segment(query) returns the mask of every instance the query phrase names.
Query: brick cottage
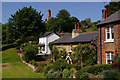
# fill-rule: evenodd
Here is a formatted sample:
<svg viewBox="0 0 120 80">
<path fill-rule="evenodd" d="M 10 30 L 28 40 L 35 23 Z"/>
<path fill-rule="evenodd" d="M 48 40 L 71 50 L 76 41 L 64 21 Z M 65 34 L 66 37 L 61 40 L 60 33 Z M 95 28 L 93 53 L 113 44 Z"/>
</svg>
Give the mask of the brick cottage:
<svg viewBox="0 0 120 80">
<path fill-rule="evenodd" d="M 112 16 L 107 17 L 107 13 L 106 9 L 104 10 L 103 11 L 103 20 L 99 23 L 97 25 L 97 61 L 98 59 L 97 63 L 100 64 L 112 64 L 113 62 L 113 56 L 115 56 L 115 55 L 119 57 L 120 57 L 120 10 L 111 15 Z"/>
</svg>

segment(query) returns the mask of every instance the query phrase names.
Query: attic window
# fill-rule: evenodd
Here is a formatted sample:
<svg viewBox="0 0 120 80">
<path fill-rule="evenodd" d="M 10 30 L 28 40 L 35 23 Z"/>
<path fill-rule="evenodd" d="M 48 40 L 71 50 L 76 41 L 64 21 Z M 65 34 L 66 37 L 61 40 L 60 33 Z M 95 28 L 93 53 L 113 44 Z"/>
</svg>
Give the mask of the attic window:
<svg viewBox="0 0 120 80">
<path fill-rule="evenodd" d="M 104 42 L 114 42 L 114 32 L 113 25 L 110 25 L 106 27 L 106 41 Z"/>
</svg>

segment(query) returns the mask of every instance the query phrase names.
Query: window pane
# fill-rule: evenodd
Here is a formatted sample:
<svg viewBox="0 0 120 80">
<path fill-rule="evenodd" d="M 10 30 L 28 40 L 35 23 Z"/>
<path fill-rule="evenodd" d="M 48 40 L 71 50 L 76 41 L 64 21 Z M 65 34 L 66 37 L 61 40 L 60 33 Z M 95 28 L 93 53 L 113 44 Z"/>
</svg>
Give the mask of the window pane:
<svg viewBox="0 0 120 80">
<path fill-rule="evenodd" d="M 110 33 L 107 33 L 107 39 L 110 39 Z"/>
<path fill-rule="evenodd" d="M 112 33 L 112 39 L 114 39 L 114 33 Z"/>
<path fill-rule="evenodd" d="M 114 53 L 112 51 L 111 53 L 111 58 L 113 61 L 113 57 Z"/>
</svg>

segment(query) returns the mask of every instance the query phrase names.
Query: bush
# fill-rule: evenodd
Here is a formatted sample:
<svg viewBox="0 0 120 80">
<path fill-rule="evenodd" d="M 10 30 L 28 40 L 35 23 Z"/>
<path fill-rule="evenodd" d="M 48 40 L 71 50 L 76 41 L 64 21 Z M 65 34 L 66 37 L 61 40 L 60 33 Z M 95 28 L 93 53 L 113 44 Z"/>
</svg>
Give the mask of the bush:
<svg viewBox="0 0 120 80">
<path fill-rule="evenodd" d="M 80 79 L 83 80 L 89 80 L 88 74 L 87 73 L 83 73 L 80 75 Z"/>
<path fill-rule="evenodd" d="M 43 72 L 44 67 L 48 65 L 45 63 L 39 63 L 41 64 L 37 64 L 37 72 Z"/>
<path fill-rule="evenodd" d="M 58 60 L 53 63 L 54 67 L 53 65 L 53 69 L 56 71 L 59 70 L 70 69 L 71 68 L 70 65 L 65 61 L 67 60 L 62 59 L 60 60 Z"/>
<path fill-rule="evenodd" d="M 115 79 L 119 79 L 119 77 L 120 73 L 116 70 L 109 70 L 105 71 L 103 75 L 104 75 L 104 79 L 111 79 L 109 78 Z"/>
<path fill-rule="evenodd" d="M 81 69 L 81 65 L 73 65 L 71 66 L 77 70 L 80 70 Z"/>
<path fill-rule="evenodd" d="M 49 70 L 53 68 L 53 64 L 48 64 L 48 65 L 44 67 L 43 71 L 45 75 L 47 74 Z"/>
<path fill-rule="evenodd" d="M 10 48 L 16 47 L 16 44 L 12 43 L 13 44 L 9 44 L 7 45 L 2 47 L 2 51 L 3 51 Z"/>
<path fill-rule="evenodd" d="M 60 78 L 58 79 L 62 78 L 62 72 L 58 70 L 59 71 L 54 71 L 53 69 L 49 70 L 47 76 L 46 74 L 47 78 Z"/>
<path fill-rule="evenodd" d="M 37 64 L 35 60 L 31 60 L 29 63 L 35 66 L 36 64 L 37 66 Z"/>
<path fill-rule="evenodd" d="M 26 45 L 24 52 L 23 57 L 26 62 L 28 62 L 33 59 L 35 58 L 38 53 L 38 48 L 36 46 L 28 45 L 27 47 Z"/>
<path fill-rule="evenodd" d="M 73 75 L 72 71 L 68 70 L 69 69 L 64 69 L 63 72 L 63 77 L 61 78 L 72 78 L 72 73 Z"/>
<path fill-rule="evenodd" d="M 79 77 L 82 73 L 86 72 L 90 73 L 95 74 L 99 72 L 102 72 L 104 70 L 109 70 L 111 66 L 111 64 L 106 64 L 108 65 L 104 64 L 99 64 L 101 65 L 96 65 L 83 67 L 83 68 L 78 71 L 77 71 L 76 75 L 78 79 Z"/>
<path fill-rule="evenodd" d="M 120 71 L 120 63 L 116 63 L 111 65 L 111 69 L 116 69 Z"/>
<path fill-rule="evenodd" d="M 32 41 L 32 44 L 37 44 L 37 41 Z"/>
</svg>

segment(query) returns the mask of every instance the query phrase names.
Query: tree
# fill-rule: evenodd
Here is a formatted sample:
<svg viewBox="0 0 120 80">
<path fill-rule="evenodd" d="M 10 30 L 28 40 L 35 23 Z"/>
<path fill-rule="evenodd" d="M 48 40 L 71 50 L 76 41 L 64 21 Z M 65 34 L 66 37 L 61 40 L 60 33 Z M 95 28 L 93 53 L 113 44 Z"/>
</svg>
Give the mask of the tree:
<svg viewBox="0 0 120 80">
<path fill-rule="evenodd" d="M 108 17 L 112 14 L 119 10 L 120 10 L 120 1 L 118 2 L 111 2 L 107 5 L 104 7 L 107 8 L 107 15 Z"/>
<path fill-rule="evenodd" d="M 37 12 L 36 9 L 35 9 L 30 6 L 29 8 L 25 7 L 20 10 L 20 9 L 13 15 L 10 16 L 13 17 L 8 19 L 11 20 L 12 24 L 14 27 L 19 33 L 19 35 L 30 36 L 34 36 L 32 35 L 36 36 L 40 35 L 39 34 L 44 32 L 45 29 L 43 25 L 42 18 L 43 15 L 41 15 L 41 12 Z"/>
<path fill-rule="evenodd" d="M 52 59 L 56 61 L 56 60 L 58 57 L 59 51 L 55 45 L 53 47 L 52 45 L 52 50 L 50 55 Z"/>
<path fill-rule="evenodd" d="M 3 43 L 11 43 L 15 41 L 18 37 L 18 34 L 16 30 L 13 26 L 11 22 L 11 20 L 9 20 L 8 23 L 2 25 L 2 37 Z"/>
<path fill-rule="evenodd" d="M 78 18 L 77 18 L 73 16 L 69 18 L 71 19 L 71 21 L 76 23 L 80 23 L 79 22 Z"/>
<path fill-rule="evenodd" d="M 55 31 L 55 32 L 59 31 L 59 27 L 57 25 L 57 19 L 52 17 L 52 18 L 49 19 L 46 24 L 46 31 L 50 32 L 51 31 Z"/>
<path fill-rule="evenodd" d="M 71 27 L 70 14 L 67 10 L 63 9 L 61 10 L 60 10 L 56 17 L 57 19 L 57 25 L 59 28 L 60 33 L 61 31 L 66 32 L 71 32 Z"/>
</svg>

